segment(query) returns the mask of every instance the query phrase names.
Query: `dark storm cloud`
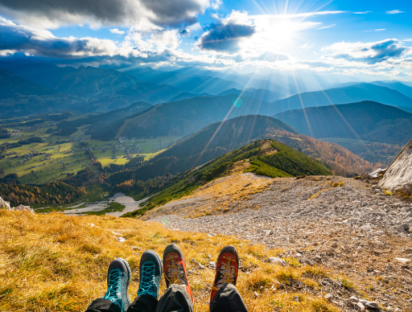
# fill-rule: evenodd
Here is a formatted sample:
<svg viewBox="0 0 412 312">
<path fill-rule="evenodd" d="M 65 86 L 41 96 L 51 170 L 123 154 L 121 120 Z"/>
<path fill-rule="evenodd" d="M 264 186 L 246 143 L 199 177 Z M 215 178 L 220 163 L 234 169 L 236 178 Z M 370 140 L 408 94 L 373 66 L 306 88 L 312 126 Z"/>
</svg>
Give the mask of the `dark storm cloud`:
<svg viewBox="0 0 412 312">
<path fill-rule="evenodd" d="M 149 10 L 154 13 L 155 17 L 149 19 L 154 23 L 158 25 L 167 25 L 176 26 L 184 22 L 188 24 L 192 24 L 196 22 L 196 14 L 203 11 L 205 1 L 183 0 L 141 0 L 142 4 Z"/>
<path fill-rule="evenodd" d="M 36 18 L 40 19 L 44 18 L 53 23 L 77 24 L 86 18 L 85 23 L 92 21 L 104 24 L 117 25 L 132 25 L 139 22 L 143 17 L 148 19 L 158 25 L 164 25 L 175 26 L 183 23 L 190 24 L 195 22 L 197 14 L 201 13 L 209 6 L 210 2 L 206 0 L 51 0 L 0 0 L 0 12 L 3 11 L 19 19 L 19 21 L 24 23 L 25 19 Z"/>
<path fill-rule="evenodd" d="M 247 25 L 231 24 L 216 24 L 209 27 L 209 31 L 201 36 L 198 42 L 198 47 L 203 50 L 211 50 L 224 52 L 233 53 L 239 50 L 238 44 L 240 39 L 243 38 L 252 36 L 256 31 L 254 26 Z"/>
<path fill-rule="evenodd" d="M 401 57 L 407 49 L 406 47 L 402 46 L 398 40 L 394 39 L 389 39 L 382 42 L 371 45 L 370 47 L 359 49 L 359 51 L 368 53 L 369 55 L 365 57 L 358 57 L 350 53 L 345 53 L 334 55 L 334 58 L 342 58 L 347 60 L 354 61 L 363 62 L 369 64 L 374 64 L 382 62 L 387 60 L 391 58 Z"/>
</svg>

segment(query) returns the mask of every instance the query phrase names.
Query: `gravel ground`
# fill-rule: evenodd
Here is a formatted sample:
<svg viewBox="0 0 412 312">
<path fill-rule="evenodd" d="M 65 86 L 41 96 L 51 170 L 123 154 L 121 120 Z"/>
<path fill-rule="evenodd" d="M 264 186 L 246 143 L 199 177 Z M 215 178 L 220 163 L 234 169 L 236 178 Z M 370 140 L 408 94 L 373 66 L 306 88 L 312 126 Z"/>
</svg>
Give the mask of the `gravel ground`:
<svg viewBox="0 0 412 312">
<path fill-rule="evenodd" d="M 328 298 L 344 310 L 368 308 L 373 309 L 367 301 L 359 301 L 361 294 L 370 301 L 376 302 L 387 311 L 412 311 L 412 234 L 408 231 L 412 226 L 412 205 L 393 196 L 386 196 L 376 185 L 357 180 L 338 177 L 308 177 L 301 179 L 271 179 L 265 188 L 236 198 L 223 191 L 220 195 L 200 193 L 169 204 L 168 209 L 159 209 L 153 214 L 151 220 L 163 223 L 166 227 L 186 231 L 206 232 L 212 235 L 219 234 L 236 235 L 240 238 L 256 243 L 263 243 L 272 248 L 279 248 L 281 257 L 292 257 L 297 259 L 303 264 L 312 266 L 321 265 L 338 274 L 343 274 L 357 286 L 357 293 L 348 292 L 331 282 L 322 282 L 324 292 L 329 294 Z M 199 212 L 203 208 L 207 216 L 195 218 L 187 218 L 193 215 L 193 211 Z M 227 181 L 222 179 L 222 190 Z M 221 183 L 217 179 L 213 185 Z"/>
</svg>

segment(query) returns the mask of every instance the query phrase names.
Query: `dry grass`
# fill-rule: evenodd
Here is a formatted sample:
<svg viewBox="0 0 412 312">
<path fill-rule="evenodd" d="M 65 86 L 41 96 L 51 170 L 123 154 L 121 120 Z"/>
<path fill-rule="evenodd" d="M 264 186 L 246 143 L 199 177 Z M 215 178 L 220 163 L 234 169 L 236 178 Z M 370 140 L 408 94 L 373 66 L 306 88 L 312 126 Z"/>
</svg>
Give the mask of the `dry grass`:
<svg viewBox="0 0 412 312">
<path fill-rule="evenodd" d="M 208 303 L 211 285 L 215 273 L 209 269 L 198 270 L 190 260 L 195 259 L 203 265 L 210 261 L 208 255 L 215 261 L 220 249 L 226 245 L 233 244 L 238 250 L 245 273 L 240 273 L 238 287 L 250 311 L 339 311 L 319 297 L 321 293 L 313 276 L 327 273 L 322 270 L 296 266 L 282 267 L 266 263 L 267 257 L 276 255 L 279 251 L 270 250 L 260 245 L 252 245 L 247 241 L 220 235 L 208 238 L 207 234 L 182 232 L 167 230 L 160 224 L 139 221 L 135 219 L 92 216 L 72 217 L 57 213 L 42 215 L 23 212 L 0 211 L 0 311 L 78 311 L 85 310 L 92 300 L 103 296 L 106 290 L 106 271 L 109 264 L 115 257 L 127 258 L 132 270 L 132 280 L 130 288 L 131 299 L 134 300 L 138 285 L 138 268 L 140 256 L 146 249 L 151 249 L 162 255 L 164 247 L 173 242 L 177 243 L 185 253 L 188 269 L 195 272 L 189 278 L 194 294 L 196 311 L 208 311 Z M 126 242 L 120 243 L 116 240 L 117 235 L 126 238 Z M 161 293 L 165 292 L 165 282 L 161 282 Z M 303 283 L 304 287 L 294 288 L 295 283 Z M 133 250 L 132 246 L 137 246 L 138 250 Z"/>
</svg>

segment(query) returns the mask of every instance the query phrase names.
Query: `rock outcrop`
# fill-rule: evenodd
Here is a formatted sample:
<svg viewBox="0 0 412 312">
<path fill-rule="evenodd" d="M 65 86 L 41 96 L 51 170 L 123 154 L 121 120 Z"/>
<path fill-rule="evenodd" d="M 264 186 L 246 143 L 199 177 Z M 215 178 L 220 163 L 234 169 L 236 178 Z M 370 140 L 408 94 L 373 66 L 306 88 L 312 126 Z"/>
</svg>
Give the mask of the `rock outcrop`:
<svg viewBox="0 0 412 312">
<path fill-rule="evenodd" d="M 402 193 L 408 195 L 412 195 L 412 139 L 405 147 L 390 166 L 379 183 L 379 186 L 383 189 L 390 190 L 388 191 Z"/>
<path fill-rule="evenodd" d="M 34 213 L 34 210 L 28 206 L 20 205 L 19 205 L 16 207 L 10 207 L 10 203 L 6 201 L 4 201 L 0 196 L 0 209 L 5 209 L 11 211 L 28 211 Z"/>
</svg>

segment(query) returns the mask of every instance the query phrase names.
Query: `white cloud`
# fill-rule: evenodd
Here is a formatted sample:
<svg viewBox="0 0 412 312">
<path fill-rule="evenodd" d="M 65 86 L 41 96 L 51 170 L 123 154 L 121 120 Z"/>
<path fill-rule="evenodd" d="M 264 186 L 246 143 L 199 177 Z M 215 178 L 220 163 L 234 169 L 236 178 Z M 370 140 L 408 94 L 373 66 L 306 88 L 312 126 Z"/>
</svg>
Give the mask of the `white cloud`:
<svg viewBox="0 0 412 312">
<path fill-rule="evenodd" d="M 331 24 L 333 25 L 329 25 L 318 28 L 319 30 L 324 29 L 328 29 L 333 27 L 337 25 L 335 24 Z"/>
<path fill-rule="evenodd" d="M 327 47 L 323 47 L 321 51 L 331 51 L 333 54 L 326 55 L 325 58 L 342 59 L 351 62 L 358 62 L 372 65 L 399 58 L 409 53 L 410 49 L 402 45 L 402 42 L 396 39 L 386 39 L 386 40 L 374 42 L 358 42 L 354 43 L 344 42 L 338 42 Z"/>
<path fill-rule="evenodd" d="M 375 29 L 376 32 L 384 31 L 387 29 L 383 28 L 381 29 Z"/>
<path fill-rule="evenodd" d="M 110 29 L 110 32 L 114 34 L 118 34 L 121 35 L 125 33 L 125 31 L 120 30 L 116 28 L 112 29 Z"/>
<path fill-rule="evenodd" d="M 372 11 L 366 11 L 362 12 L 353 12 L 353 14 L 362 15 L 372 13 Z"/>
<path fill-rule="evenodd" d="M 298 48 L 305 49 L 310 49 L 314 47 L 316 45 L 312 43 L 306 43 L 302 45 Z"/>
<path fill-rule="evenodd" d="M 258 56 L 268 52 L 281 53 L 292 44 L 299 33 L 305 30 L 322 26 L 321 22 L 302 21 L 302 19 L 292 17 L 293 18 L 285 18 L 285 16 L 273 15 L 250 15 L 246 12 L 232 11 L 233 12 L 224 18 L 219 18 L 215 24 L 200 37 L 196 44 L 199 49 L 211 53 L 227 53 L 231 54 L 238 53 L 245 59 Z M 326 14 L 326 12 L 317 12 L 317 14 Z M 311 15 L 316 13 L 307 13 Z"/>
<path fill-rule="evenodd" d="M 396 14 L 405 13 L 403 11 L 397 10 L 392 10 L 390 11 L 386 11 L 386 14 Z"/>
</svg>

